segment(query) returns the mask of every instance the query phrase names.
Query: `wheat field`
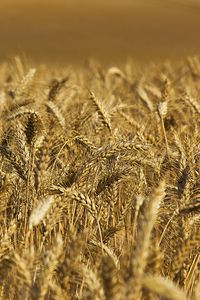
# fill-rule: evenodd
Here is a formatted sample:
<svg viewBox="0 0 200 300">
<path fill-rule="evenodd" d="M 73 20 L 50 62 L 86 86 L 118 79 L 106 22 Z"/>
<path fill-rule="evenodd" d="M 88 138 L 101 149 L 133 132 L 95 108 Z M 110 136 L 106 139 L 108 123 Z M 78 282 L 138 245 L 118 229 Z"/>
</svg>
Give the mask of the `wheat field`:
<svg viewBox="0 0 200 300">
<path fill-rule="evenodd" d="M 81 68 L 71 67 L 52 69 L 43 65 L 32 69 L 17 56 L 14 62 L 2 63 L 0 69 L 0 234 L 0 299 L 33 299 L 136 300 L 143 299 L 200 300 L 200 264 L 199 260 L 200 222 L 199 216 L 200 208 L 200 104 L 199 100 L 200 64 L 200 57 L 190 57 L 179 63 L 151 64 L 145 67 L 138 66 L 130 60 L 119 68 L 115 66 L 109 68 L 103 67 L 96 61 L 90 60 Z"/>
</svg>

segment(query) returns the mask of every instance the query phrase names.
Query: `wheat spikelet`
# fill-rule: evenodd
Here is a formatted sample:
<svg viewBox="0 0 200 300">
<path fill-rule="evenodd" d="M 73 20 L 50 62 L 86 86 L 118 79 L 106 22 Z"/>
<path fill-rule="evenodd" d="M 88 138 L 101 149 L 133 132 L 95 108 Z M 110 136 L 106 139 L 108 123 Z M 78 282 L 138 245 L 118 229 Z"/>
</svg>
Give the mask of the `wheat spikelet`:
<svg viewBox="0 0 200 300">
<path fill-rule="evenodd" d="M 81 135 L 77 136 L 74 139 L 75 143 L 82 145 L 87 150 L 91 152 L 97 151 L 96 150 L 96 148 L 91 141 L 90 141 L 84 136 L 79 136 Z"/>
<path fill-rule="evenodd" d="M 86 208 L 97 221 L 98 219 L 98 214 L 96 206 L 93 200 L 89 197 L 78 191 L 67 191 L 66 195 L 73 199 L 74 200 L 78 202 Z"/>
<path fill-rule="evenodd" d="M 6 158 L 15 170 L 17 174 L 18 174 L 21 179 L 25 181 L 26 179 L 26 171 L 24 169 L 24 165 L 21 161 L 19 157 L 14 154 L 7 146 L 7 141 L 6 144 L 4 142 L 0 147 L 0 151 L 1 155 L 5 156 Z"/>
<path fill-rule="evenodd" d="M 25 132 L 27 140 L 27 143 L 30 145 L 36 141 L 39 132 L 40 134 L 42 127 L 42 122 L 40 116 L 35 112 L 28 115 L 28 119 L 25 128 Z"/>
<path fill-rule="evenodd" d="M 111 127 L 110 121 L 109 121 L 107 116 L 105 114 L 102 107 L 101 106 L 99 102 L 96 98 L 93 92 L 90 92 L 90 99 L 92 102 L 99 116 L 101 121 L 102 121 L 102 125 L 103 124 L 108 128 L 110 132 L 112 132 Z"/>
<path fill-rule="evenodd" d="M 200 210 L 200 200 L 199 198 L 195 199 L 196 198 L 192 199 L 192 201 L 184 206 L 185 207 L 180 208 L 179 212 L 182 214 L 187 214 L 194 213 L 199 214 Z"/>
<path fill-rule="evenodd" d="M 125 202 L 122 206 L 120 213 L 119 220 L 116 226 L 118 228 L 120 228 L 123 224 L 123 222 L 128 212 L 131 207 L 133 201 L 131 197 L 129 200 L 128 198 L 126 202 L 125 200 Z"/>
<path fill-rule="evenodd" d="M 101 179 L 99 181 L 97 185 L 95 193 L 98 195 L 103 191 L 114 185 L 116 183 L 120 181 L 121 179 L 129 174 L 130 170 L 129 169 L 125 170 L 127 169 L 123 170 L 117 170 L 114 172 L 105 176 Z"/>
<path fill-rule="evenodd" d="M 7 116 L 7 120 L 9 121 L 14 119 L 19 118 L 26 115 L 34 114 L 35 112 L 35 110 L 34 109 L 30 109 L 23 106 L 21 107 L 20 107 L 13 111 L 15 112 L 12 113 L 8 115 L 10 116 Z"/>
<path fill-rule="evenodd" d="M 190 237 L 185 241 L 183 243 L 178 251 L 173 258 L 173 261 L 171 269 L 171 273 L 173 276 L 173 278 L 180 269 L 183 263 L 192 250 L 197 247 L 198 250 L 199 246 L 200 234 L 200 230 L 197 226 L 197 228 L 195 228 Z"/>
</svg>

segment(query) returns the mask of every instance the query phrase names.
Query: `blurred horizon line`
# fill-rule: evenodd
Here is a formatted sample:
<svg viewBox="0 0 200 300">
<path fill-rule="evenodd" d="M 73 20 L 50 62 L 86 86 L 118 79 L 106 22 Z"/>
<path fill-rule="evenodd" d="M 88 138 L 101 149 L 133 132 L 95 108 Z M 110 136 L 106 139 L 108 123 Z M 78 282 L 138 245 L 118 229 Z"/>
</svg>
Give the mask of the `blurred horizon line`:
<svg viewBox="0 0 200 300">
<path fill-rule="evenodd" d="M 200 1 L 174 0 L 163 1 L 157 0 L 141 1 L 123 0 L 97 1 L 87 0 L 83 1 L 77 0 L 51 0 L 45 1 L 31 0 L 27 1 L 23 0 L 1 0 L 0 7 L 0 39 L 1 43 L 0 52 L 0 60 L 15 54 L 25 53 L 27 56 L 40 61 L 48 59 L 53 60 L 62 61 L 66 60 L 76 62 L 82 61 L 92 56 L 106 61 L 126 59 L 128 57 L 132 57 L 139 60 L 156 60 L 168 58 L 172 59 L 200 53 L 200 41 L 198 37 L 200 33 Z"/>
</svg>

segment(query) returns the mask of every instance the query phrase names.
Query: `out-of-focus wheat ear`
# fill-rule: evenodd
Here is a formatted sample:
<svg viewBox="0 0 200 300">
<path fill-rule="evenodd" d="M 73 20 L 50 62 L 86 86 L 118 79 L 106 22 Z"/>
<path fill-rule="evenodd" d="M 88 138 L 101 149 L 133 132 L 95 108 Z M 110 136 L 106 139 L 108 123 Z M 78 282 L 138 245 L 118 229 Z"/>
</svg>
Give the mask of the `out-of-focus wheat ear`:
<svg viewBox="0 0 200 300">
<path fill-rule="evenodd" d="M 25 91 L 27 91 L 30 87 L 30 86 L 34 79 L 36 71 L 36 69 L 30 69 L 28 73 L 27 72 L 27 76 L 26 74 L 21 81 L 17 86 L 17 87 L 14 92 L 15 94 L 15 98 L 18 99 L 23 95 Z"/>
<path fill-rule="evenodd" d="M 14 288 L 19 292 L 16 294 L 20 295 L 21 293 L 21 297 L 24 298 L 28 297 L 32 283 L 32 278 L 30 269 L 28 269 L 32 266 L 29 263 L 29 259 L 25 259 L 20 255 L 17 253 L 15 251 L 12 258 L 13 262 L 13 267 L 16 272 L 17 283 L 16 281 L 17 286 Z"/>
<path fill-rule="evenodd" d="M 118 276 L 118 271 L 113 263 L 113 260 L 108 256 L 104 256 L 102 257 L 101 268 L 101 278 L 103 285 L 105 297 L 105 299 L 110 300 L 118 299 L 119 300 L 121 295 L 120 294 L 120 288 L 117 276 Z"/>
<path fill-rule="evenodd" d="M 16 66 L 15 69 L 16 67 L 15 71 L 17 71 L 16 73 L 18 74 L 15 74 L 22 78 L 25 76 L 25 63 L 24 59 L 21 59 L 23 58 L 17 55 L 14 57 L 14 61 Z"/>
<path fill-rule="evenodd" d="M 11 295 L 12 297 L 13 300 L 16 293 L 16 286 L 15 281 L 16 283 L 15 276 L 15 275 L 13 263 L 13 254 L 12 252 L 0 261 L 0 286 L 3 286 L 2 295 L 2 299 L 10 299 Z"/>
<path fill-rule="evenodd" d="M 46 256 L 44 257 L 43 264 L 43 269 L 40 274 L 38 281 L 38 287 L 34 290 L 37 290 L 37 295 L 33 295 L 38 297 L 34 298 L 35 299 L 43 300 L 45 297 L 48 291 L 49 287 L 49 283 L 52 282 L 53 278 L 53 274 L 59 263 L 60 258 L 63 252 L 63 242 L 62 238 L 60 234 L 58 234 L 54 243 L 50 250 L 48 251 Z"/>
<path fill-rule="evenodd" d="M 15 233 L 16 229 L 16 223 L 13 219 L 13 222 L 12 220 L 8 229 L 5 233 L 3 237 L 1 238 L 0 243 L 0 261 L 5 257 L 12 248 L 13 247 L 11 242 L 11 238 L 14 233 Z"/>
<path fill-rule="evenodd" d="M 195 300 L 199 300 L 200 298 L 200 276 L 199 274 L 198 279 L 196 286 L 194 290 L 194 295 L 193 299 Z"/>
<path fill-rule="evenodd" d="M 161 97 L 162 97 L 162 101 L 167 102 L 171 99 L 169 99 L 171 90 L 171 85 L 169 80 L 166 75 L 162 74 L 161 73 L 162 86 L 163 84 L 161 94 L 162 94 Z"/>
<path fill-rule="evenodd" d="M 9 120 L 14 120 L 23 116 L 27 116 L 31 114 L 35 113 L 35 110 L 28 108 L 21 106 L 23 107 L 20 107 L 16 109 L 12 112 L 12 111 L 7 115 L 6 116 L 6 120 L 11 121 Z"/>
<path fill-rule="evenodd" d="M 54 102 L 50 101 L 48 102 L 45 103 L 45 104 L 47 108 L 47 111 L 51 113 L 54 118 L 55 118 L 57 122 L 61 127 L 63 130 L 65 127 L 65 119 L 63 115 L 60 110 Z"/>
<path fill-rule="evenodd" d="M 141 208 L 140 218 L 138 220 L 138 230 L 134 245 L 132 252 L 131 263 L 130 276 L 130 280 L 129 285 L 131 282 L 131 288 L 128 294 L 129 299 L 140 299 L 141 295 L 141 291 L 142 285 L 141 281 L 146 265 L 149 252 L 149 246 L 150 242 L 151 234 L 157 215 L 160 204 L 163 199 L 165 195 L 165 183 L 163 180 L 156 189 L 152 193 L 149 199 L 145 200 Z M 130 289 L 130 284 L 129 287 Z"/>
<path fill-rule="evenodd" d="M 161 251 L 157 237 L 155 236 L 152 241 L 150 248 L 150 252 L 148 258 L 147 265 L 145 270 L 145 274 L 157 275 L 158 276 L 160 275 L 161 265 L 164 259 L 162 251 Z M 143 292 L 144 299 L 153 300 L 158 300 L 158 295 L 156 298 L 156 295 L 154 293 L 147 289 L 146 288 Z"/>
<path fill-rule="evenodd" d="M 33 98 L 29 98 L 19 97 L 21 98 L 17 101 L 15 101 L 7 103 L 7 106 L 5 110 L 4 111 L 5 116 L 4 116 L 6 120 L 11 120 L 17 117 L 17 112 L 20 116 L 20 112 L 24 110 L 25 111 L 29 110 L 30 111 L 31 111 L 31 107 L 32 105 L 33 107 L 36 102 L 37 101 Z"/>
<path fill-rule="evenodd" d="M 200 114 L 200 106 L 196 99 L 191 96 L 187 94 L 182 98 L 193 108 L 193 111 L 198 114 Z"/>
<path fill-rule="evenodd" d="M 46 216 L 51 208 L 52 205 L 55 199 L 55 196 L 50 195 L 52 196 L 47 196 L 47 198 L 43 200 L 45 201 L 40 201 L 36 207 L 35 207 L 31 213 L 29 220 L 29 227 L 30 231 L 34 226 L 36 226 L 42 221 L 43 221 Z"/>
<path fill-rule="evenodd" d="M 127 123 L 133 127 L 135 127 L 137 131 L 138 130 L 141 129 L 141 124 L 140 124 L 127 114 L 120 110 L 118 112 L 120 116 L 122 116 L 127 122 Z"/>
<path fill-rule="evenodd" d="M 64 86 L 67 81 L 68 81 L 69 77 L 66 77 L 61 80 L 58 80 L 56 79 L 51 82 L 50 88 L 48 96 L 48 100 L 50 101 L 54 101 L 55 100 L 57 95 L 59 92 Z"/>
<path fill-rule="evenodd" d="M 146 84 L 145 86 L 145 90 L 147 90 L 154 98 L 161 99 L 162 95 L 161 91 L 159 89 L 155 84 L 151 83 L 152 84 Z"/>
<path fill-rule="evenodd" d="M 7 148 L 0 146 L 0 153 L 3 154 L 15 170 L 18 175 L 22 180 L 26 181 L 27 177 L 26 174 L 26 170 L 25 165 L 22 164 L 21 160 L 18 159 L 20 158 L 16 156 L 14 152 L 13 152 Z"/>
<path fill-rule="evenodd" d="M 142 206 L 145 199 L 142 195 L 136 195 L 135 198 L 136 202 L 135 206 L 134 217 L 132 228 L 132 239 L 134 244 L 135 240 L 135 237 L 137 225 L 138 215 L 139 215 L 139 211 L 141 207 Z"/>
<path fill-rule="evenodd" d="M 153 112 L 154 108 L 153 109 L 153 105 L 147 94 L 145 90 L 142 86 L 141 84 L 140 84 L 137 89 L 137 92 L 140 98 L 146 105 L 150 112 Z"/>
<path fill-rule="evenodd" d="M 49 138 L 47 137 L 45 137 L 43 141 L 42 145 L 37 152 L 35 160 L 34 167 L 35 180 L 34 182 L 35 188 L 38 194 L 44 194 L 45 190 L 45 183 L 47 183 L 48 171 L 48 166 L 50 161 L 50 157 L 49 152 L 50 152 L 49 147 Z"/>
<path fill-rule="evenodd" d="M 182 245 L 179 245 L 179 248 L 178 248 L 176 253 L 173 258 L 170 273 L 172 278 L 174 278 L 179 270 L 180 270 L 182 265 L 192 250 L 196 248 L 199 249 L 200 235 L 200 227 L 199 229 L 198 225 L 196 229 L 195 227 L 188 239 L 184 241 Z"/>
<path fill-rule="evenodd" d="M 172 300 L 187 300 L 187 297 L 185 293 L 177 286 L 171 281 L 165 278 L 160 276 L 147 275 L 142 277 L 142 285 L 149 290 L 154 293 L 157 294 L 165 299 Z M 133 298 L 136 299 L 141 299 L 139 298 Z"/>
<path fill-rule="evenodd" d="M 53 229 L 56 224 L 60 224 L 61 219 L 62 221 L 63 212 L 66 207 L 68 203 L 64 197 L 60 196 L 54 196 L 54 198 L 55 198 L 53 202 L 50 210 L 49 211 L 46 215 L 46 217 L 43 223 L 45 224 L 46 231 L 49 232 Z"/>
<path fill-rule="evenodd" d="M 188 65 L 189 69 L 194 80 L 197 79 L 199 79 L 200 77 L 200 65 L 199 58 L 195 56 L 193 57 L 189 56 L 186 61 Z"/>
<path fill-rule="evenodd" d="M 120 262 L 118 258 L 112 249 L 107 246 L 108 245 L 103 244 L 103 248 L 106 255 L 107 253 L 108 258 L 109 256 L 112 261 L 114 266 L 117 270 L 120 270 Z M 90 244 L 97 246 L 97 247 L 101 248 L 102 244 L 101 246 L 101 243 L 94 240 L 92 240 L 91 239 Z"/>
<path fill-rule="evenodd" d="M 90 300 L 104 300 L 105 298 L 105 294 L 103 289 L 102 284 L 99 277 L 97 273 L 88 267 L 84 265 L 82 265 L 81 267 L 80 265 L 80 270 L 83 277 L 83 279 L 87 285 L 89 289 L 89 294 L 87 295 L 87 299 Z"/>
<path fill-rule="evenodd" d="M 178 191 L 179 196 L 181 197 L 183 194 L 187 185 L 190 169 L 189 166 L 187 166 L 182 170 L 181 171 L 181 175 L 178 179 L 177 183 Z"/>
<path fill-rule="evenodd" d="M 162 129 L 165 141 L 167 154 L 168 158 L 170 158 L 169 146 L 166 132 L 164 122 L 164 118 L 166 117 L 167 113 L 167 101 L 163 102 L 160 102 L 158 106 L 158 112 L 161 122 Z"/>
<path fill-rule="evenodd" d="M 89 90 L 90 96 L 90 100 L 91 100 L 102 123 L 102 124 L 106 126 L 110 132 L 111 134 L 112 132 L 110 121 L 106 115 L 105 114 L 104 110 L 102 106 L 97 99 L 94 93 L 90 91 Z"/>
<path fill-rule="evenodd" d="M 179 135 L 175 132 L 173 133 L 174 135 L 174 141 L 179 151 L 181 156 L 180 159 L 180 164 L 184 169 L 187 165 L 187 158 L 186 154 L 185 149 Z"/>
<path fill-rule="evenodd" d="M 56 281 L 53 281 L 49 282 L 50 295 L 51 294 L 53 299 L 56 300 L 66 300 L 64 299 L 68 300 L 69 299 L 68 296 L 67 296 L 65 291 L 58 285 L 59 283 L 54 282 Z M 64 293 L 65 292 L 65 295 Z"/>
<path fill-rule="evenodd" d="M 111 91 L 115 89 L 116 86 L 117 88 L 118 82 L 122 83 L 126 83 L 126 84 L 130 85 L 129 79 L 128 78 L 122 70 L 117 67 L 110 67 L 107 72 L 105 77 L 105 81 L 106 87 L 109 91 Z"/>
</svg>

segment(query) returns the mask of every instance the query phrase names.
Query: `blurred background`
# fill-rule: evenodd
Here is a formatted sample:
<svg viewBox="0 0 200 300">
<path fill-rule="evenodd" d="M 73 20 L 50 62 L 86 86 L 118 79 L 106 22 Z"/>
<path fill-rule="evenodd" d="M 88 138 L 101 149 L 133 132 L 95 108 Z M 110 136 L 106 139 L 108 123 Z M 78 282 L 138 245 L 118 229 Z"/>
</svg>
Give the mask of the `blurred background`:
<svg viewBox="0 0 200 300">
<path fill-rule="evenodd" d="M 26 56 L 34 61 L 43 62 L 52 61 L 56 63 L 70 62 L 76 64 L 84 61 L 91 56 L 105 62 L 119 62 L 130 57 L 138 61 L 161 60 L 166 58 L 179 59 L 188 55 L 199 54 L 200 50 L 200 0 L 103 0 L 0 0 L 0 60 L 9 58 L 16 54 Z"/>
</svg>

